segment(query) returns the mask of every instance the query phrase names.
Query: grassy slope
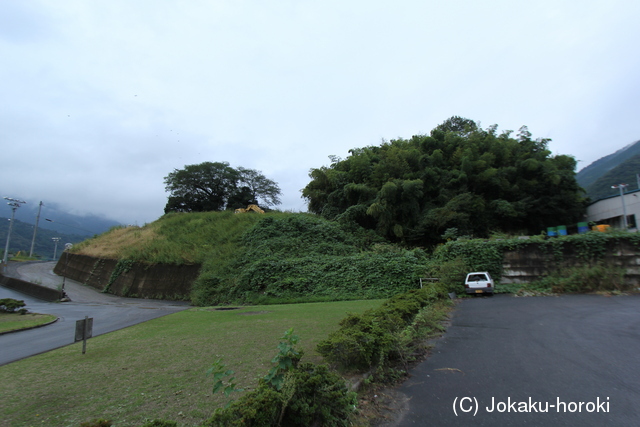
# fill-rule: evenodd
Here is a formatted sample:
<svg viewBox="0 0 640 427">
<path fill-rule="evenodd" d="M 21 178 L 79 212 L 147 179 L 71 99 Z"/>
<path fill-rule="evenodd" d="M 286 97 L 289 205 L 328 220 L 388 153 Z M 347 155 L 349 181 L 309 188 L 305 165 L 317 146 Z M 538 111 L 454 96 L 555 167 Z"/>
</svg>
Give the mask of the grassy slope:
<svg viewBox="0 0 640 427">
<path fill-rule="evenodd" d="M 114 228 L 108 232 L 74 246 L 72 252 L 98 257 L 116 259 L 124 258 L 146 263 L 199 264 L 211 257 L 221 259 L 231 256 L 237 249 L 237 244 L 241 235 L 265 215 L 254 214 L 235 214 L 229 211 L 224 212 L 180 213 L 166 215 L 154 222 L 141 227 Z M 287 214 L 271 213 L 267 216 L 281 216 Z"/>
<path fill-rule="evenodd" d="M 293 327 L 301 339 L 300 346 L 306 351 L 303 360 L 318 362 L 320 358 L 315 351 L 317 343 L 338 327 L 338 322 L 349 312 L 360 312 L 379 305 L 381 301 L 361 301 L 244 307 L 238 310 L 216 311 L 205 308 L 196 308 L 161 318 L 119 331 L 90 339 L 87 344 L 87 353 L 82 356 L 80 343 L 0 367 L 0 411 L 3 425 L 19 426 L 48 425 L 77 427 L 79 423 L 98 417 L 110 418 L 120 427 L 140 425 L 147 418 L 161 418 L 178 421 L 182 425 L 194 425 L 209 417 L 215 408 L 222 406 L 228 401 L 222 395 L 210 393 L 214 382 L 204 374 L 212 363 L 221 357 L 228 368 L 235 370 L 239 388 L 254 388 L 258 379 L 266 374 L 280 338 L 288 328 Z"/>
</svg>

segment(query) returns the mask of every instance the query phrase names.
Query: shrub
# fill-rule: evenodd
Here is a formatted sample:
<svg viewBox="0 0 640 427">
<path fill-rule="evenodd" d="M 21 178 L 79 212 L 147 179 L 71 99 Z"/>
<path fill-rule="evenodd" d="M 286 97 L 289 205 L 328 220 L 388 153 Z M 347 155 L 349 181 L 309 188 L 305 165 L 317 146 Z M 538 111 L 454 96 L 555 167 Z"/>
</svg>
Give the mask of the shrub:
<svg viewBox="0 0 640 427">
<path fill-rule="evenodd" d="M 537 282 L 532 284 L 532 286 L 548 290 L 554 293 L 576 293 L 606 291 L 624 291 L 631 287 L 624 283 L 624 269 L 620 267 L 605 265 L 602 261 L 593 265 L 589 265 L 556 270 L 553 274 Z"/>
<path fill-rule="evenodd" d="M 472 271 L 468 263 L 462 256 L 454 259 L 444 261 L 440 260 L 430 259 L 428 265 L 428 274 L 432 277 L 438 278 L 440 283 L 447 287 L 448 292 L 461 293 L 465 293 L 464 282 L 467 274 Z"/>
<path fill-rule="evenodd" d="M 26 306 L 23 300 L 17 300 L 10 298 L 0 299 L 0 312 L 14 313 L 16 309 L 19 309 Z M 24 314 L 27 312 L 20 309 L 20 314 Z"/>
<path fill-rule="evenodd" d="M 349 392 L 343 379 L 323 365 L 317 365 L 310 363 L 303 363 L 286 372 L 282 388 L 279 392 L 262 379 L 257 389 L 246 394 L 226 408 L 215 412 L 213 416 L 204 425 L 209 427 L 228 426 L 310 426 L 314 425 L 329 426 L 347 426 L 351 424 L 350 419 L 355 410 L 356 394 Z"/>
<path fill-rule="evenodd" d="M 318 344 L 317 351 L 328 361 L 335 364 L 343 370 L 366 370 L 375 366 L 384 368 L 391 361 L 402 358 L 398 346 L 398 336 L 404 328 L 411 323 L 422 308 L 446 296 L 446 288 L 441 285 L 435 285 L 427 288 L 412 291 L 398 295 L 390 299 L 378 308 L 368 310 L 361 314 L 350 314 L 340 322 L 340 329 L 330 334 L 328 338 Z"/>
<path fill-rule="evenodd" d="M 277 425 L 282 405 L 282 394 L 271 388 L 262 384 L 255 390 L 247 393 L 239 399 L 226 408 L 217 410 L 211 418 L 202 425 L 206 427 L 218 427 L 238 425 L 253 427 Z"/>
</svg>

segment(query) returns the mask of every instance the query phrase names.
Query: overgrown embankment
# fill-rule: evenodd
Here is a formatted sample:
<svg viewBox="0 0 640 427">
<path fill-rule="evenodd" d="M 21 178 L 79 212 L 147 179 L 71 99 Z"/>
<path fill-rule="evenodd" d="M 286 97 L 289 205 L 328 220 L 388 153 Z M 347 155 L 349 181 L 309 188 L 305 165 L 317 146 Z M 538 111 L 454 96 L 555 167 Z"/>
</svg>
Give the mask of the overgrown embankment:
<svg viewBox="0 0 640 427">
<path fill-rule="evenodd" d="M 78 272 L 76 280 L 92 283 L 98 288 L 122 295 L 150 296 L 149 292 L 141 293 L 135 279 L 144 276 L 144 270 L 189 265 L 201 266 L 198 277 L 193 283 L 190 296 L 196 305 L 239 303 L 272 303 L 385 298 L 417 287 L 419 278 L 424 275 L 426 254 L 422 249 L 410 250 L 387 244 L 373 232 L 354 226 L 345 226 L 308 214 L 270 213 L 265 215 L 224 212 L 207 212 L 166 215 L 150 225 L 115 229 L 73 247 L 72 254 L 94 257 L 94 266 L 82 266 L 83 276 Z M 164 283 L 161 294 L 168 298 L 183 294 L 182 288 L 173 295 Z M 56 269 L 59 275 L 63 267 L 60 261 Z"/>
<path fill-rule="evenodd" d="M 463 277 L 470 271 L 489 271 L 500 284 L 498 291 L 537 290 L 543 292 L 625 291 L 640 282 L 640 266 L 637 261 L 640 250 L 640 234 L 626 232 L 590 233 L 549 239 L 545 237 L 461 240 L 451 241 L 430 253 L 418 248 L 409 249 L 387 243 L 372 231 L 327 220 L 315 215 L 272 212 L 264 215 L 251 213 L 205 212 L 166 215 L 153 223 L 140 227 L 119 228 L 75 246 L 71 251 L 78 256 L 93 256 L 71 278 L 120 295 L 190 299 L 197 305 L 233 304 L 250 303 L 256 304 L 386 298 L 417 288 L 421 277 L 436 277 L 449 286 L 451 292 L 462 292 Z M 55 269 L 61 275 L 63 257 Z"/>
<path fill-rule="evenodd" d="M 387 298 L 401 292 L 416 288 L 420 277 L 424 274 L 424 262 L 426 255 L 421 249 L 407 250 L 380 243 L 380 238 L 359 228 L 347 229 L 336 223 L 309 214 L 295 214 L 278 217 L 267 217 L 257 223 L 242 236 L 237 256 L 222 263 L 212 257 L 203 266 L 203 271 L 195 283 L 192 295 L 194 302 L 205 305 L 227 303 L 236 301 L 258 303 Z"/>
<path fill-rule="evenodd" d="M 261 218 L 256 215 L 235 215 L 230 212 L 209 212 L 205 213 L 170 214 L 142 227 L 119 227 L 74 246 L 68 256 L 62 255 L 54 271 L 59 274 L 92 286 L 102 291 L 124 296 L 171 299 L 189 299 L 192 285 L 198 276 L 202 263 L 210 257 L 221 260 L 235 257 L 234 253 L 239 250 L 238 241 L 241 235 Z"/>
</svg>

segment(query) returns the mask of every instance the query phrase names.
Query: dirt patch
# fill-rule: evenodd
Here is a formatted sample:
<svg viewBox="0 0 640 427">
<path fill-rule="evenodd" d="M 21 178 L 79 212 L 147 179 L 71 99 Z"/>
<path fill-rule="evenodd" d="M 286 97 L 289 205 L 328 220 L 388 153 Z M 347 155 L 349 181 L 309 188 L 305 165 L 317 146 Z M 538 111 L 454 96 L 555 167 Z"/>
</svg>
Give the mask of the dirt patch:
<svg viewBox="0 0 640 427">
<path fill-rule="evenodd" d="M 410 398 L 406 395 L 394 389 L 385 389 L 369 397 L 368 400 L 360 400 L 360 407 L 362 411 L 370 412 L 370 425 L 373 427 L 391 427 L 396 426 L 401 422 L 409 408 L 409 404 Z"/>
</svg>

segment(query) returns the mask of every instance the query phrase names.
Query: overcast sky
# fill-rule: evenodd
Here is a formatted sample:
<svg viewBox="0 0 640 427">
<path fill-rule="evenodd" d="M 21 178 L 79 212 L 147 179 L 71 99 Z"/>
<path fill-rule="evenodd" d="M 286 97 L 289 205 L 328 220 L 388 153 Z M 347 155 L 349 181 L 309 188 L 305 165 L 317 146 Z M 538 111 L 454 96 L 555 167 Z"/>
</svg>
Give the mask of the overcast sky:
<svg viewBox="0 0 640 427">
<path fill-rule="evenodd" d="M 281 209 L 307 210 L 299 191 L 309 182 L 308 169 L 330 164 L 329 155 L 347 156 L 350 148 L 378 145 L 380 141 L 426 133 L 454 114 L 511 131 L 527 125 L 534 138 L 551 138 L 550 149 L 556 154 L 574 155 L 581 167 L 640 139 L 640 24 L 640 0 L 577 1 L 457 0 L 440 1 L 311 0 L 0 0 L 0 188 L 5 196 L 21 198 L 32 204 L 53 202 L 77 214 L 93 213 L 125 223 L 142 225 L 161 217 L 167 199 L 162 178 L 175 169 L 207 161 L 227 161 L 234 167 L 256 168 L 279 184 L 283 192 Z M 9 207 L 0 210 L 0 216 L 10 216 Z"/>
</svg>

